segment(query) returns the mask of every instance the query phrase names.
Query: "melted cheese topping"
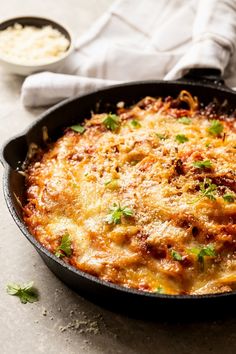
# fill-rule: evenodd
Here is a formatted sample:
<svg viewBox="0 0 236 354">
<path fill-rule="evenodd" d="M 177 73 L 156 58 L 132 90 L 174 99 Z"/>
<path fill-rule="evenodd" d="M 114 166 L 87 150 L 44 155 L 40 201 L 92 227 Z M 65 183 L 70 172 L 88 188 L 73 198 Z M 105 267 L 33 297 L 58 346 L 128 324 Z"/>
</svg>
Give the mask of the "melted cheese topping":
<svg viewBox="0 0 236 354">
<path fill-rule="evenodd" d="M 103 123 L 108 114 L 97 114 L 85 122 L 85 131 L 82 135 L 68 128 L 62 137 L 35 158 L 27 168 L 27 202 L 24 208 L 24 219 L 33 235 L 50 251 L 55 253 L 61 242 L 63 235 L 68 234 L 70 238 L 72 251 L 71 255 L 62 258 L 81 270 L 97 276 L 101 279 L 128 287 L 153 292 L 161 292 L 169 294 L 200 294 L 230 291 L 235 288 L 236 276 L 236 224 L 236 181 L 235 177 L 236 165 L 236 137 L 234 120 L 215 116 L 223 127 L 223 131 L 216 135 L 212 134 L 208 130 L 212 123 L 206 110 L 198 111 L 194 108 L 186 109 L 175 108 L 174 100 L 153 99 L 148 97 L 130 109 L 118 108 L 119 126 L 115 131 L 108 130 Z M 132 215 L 120 214 L 120 223 L 108 222 L 106 217 L 112 213 L 111 209 L 114 204 L 132 211 Z M 211 167 L 201 168 L 195 166 L 193 162 L 210 160 Z M 201 186 L 207 189 L 212 184 L 216 186 L 211 196 L 205 194 Z M 184 116 L 190 119 L 184 124 L 178 119 Z M 187 137 L 183 143 L 179 141 L 178 134 Z M 225 194 L 232 196 L 228 201 L 224 199 Z"/>
</svg>

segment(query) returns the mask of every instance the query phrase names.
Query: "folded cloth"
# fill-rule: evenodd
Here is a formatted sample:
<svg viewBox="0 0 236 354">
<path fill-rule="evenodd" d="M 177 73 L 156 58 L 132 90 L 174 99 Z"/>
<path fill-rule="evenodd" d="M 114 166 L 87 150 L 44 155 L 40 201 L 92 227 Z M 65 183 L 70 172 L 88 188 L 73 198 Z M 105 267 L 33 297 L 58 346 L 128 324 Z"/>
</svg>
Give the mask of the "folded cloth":
<svg viewBox="0 0 236 354">
<path fill-rule="evenodd" d="M 22 97 L 24 105 L 33 107 L 49 105 L 60 101 L 66 98 L 75 96 L 81 93 L 85 94 L 99 88 L 112 85 L 117 83 L 117 81 L 99 79 L 95 78 L 90 78 L 72 75 L 56 74 L 49 72 L 41 73 L 29 76 L 24 83 L 22 89 Z"/>
<path fill-rule="evenodd" d="M 175 79 L 180 77 L 191 68 L 214 68 L 219 69 L 226 79 L 230 76 L 232 85 L 236 84 L 236 57 L 235 53 L 236 35 L 236 0 L 230 0 L 142 0 L 118 0 L 110 8 L 77 42 L 75 50 L 65 66 L 60 68 L 59 73 L 40 73 L 29 76 L 23 83 L 21 95 L 23 104 L 31 107 L 50 105 L 66 98 L 85 93 L 105 86 L 122 82 L 150 79 Z"/>
</svg>

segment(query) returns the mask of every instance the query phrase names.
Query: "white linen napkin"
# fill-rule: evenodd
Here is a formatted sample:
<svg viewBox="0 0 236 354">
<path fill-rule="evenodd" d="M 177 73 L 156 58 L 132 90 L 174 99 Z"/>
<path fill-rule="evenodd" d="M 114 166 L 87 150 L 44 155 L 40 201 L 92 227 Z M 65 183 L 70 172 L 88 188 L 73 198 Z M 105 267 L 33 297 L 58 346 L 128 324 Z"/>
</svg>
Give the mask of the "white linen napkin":
<svg viewBox="0 0 236 354">
<path fill-rule="evenodd" d="M 236 57 L 235 53 L 236 37 L 236 0 L 118 0 L 110 8 L 77 42 L 75 50 L 64 67 L 61 67 L 58 73 L 40 73 L 29 76 L 23 83 L 21 95 L 23 104 L 32 107 L 50 105 L 63 99 L 88 92 L 109 85 L 127 81 L 133 81 L 149 79 L 175 79 L 180 77 L 191 68 L 214 68 L 219 69 L 226 79 L 230 77 L 230 85 L 236 85 Z"/>
</svg>

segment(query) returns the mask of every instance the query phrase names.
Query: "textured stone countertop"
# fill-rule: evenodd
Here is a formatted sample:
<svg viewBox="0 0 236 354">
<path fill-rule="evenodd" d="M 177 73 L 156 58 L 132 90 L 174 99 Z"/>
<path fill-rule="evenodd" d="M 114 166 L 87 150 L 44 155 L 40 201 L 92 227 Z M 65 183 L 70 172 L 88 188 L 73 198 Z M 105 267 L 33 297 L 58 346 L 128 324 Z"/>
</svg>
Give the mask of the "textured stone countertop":
<svg viewBox="0 0 236 354">
<path fill-rule="evenodd" d="M 204 321 L 205 314 L 202 312 L 202 320 L 197 322 L 183 323 L 180 316 L 175 324 L 157 319 L 152 322 L 134 319 L 105 310 L 84 299 L 72 291 L 53 275 L 30 244 L 21 234 L 11 217 L 5 204 L 1 188 L 0 193 L 0 221 L 1 225 L 0 246 L 0 354 L 67 354 L 86 353 L 97 354 L 128 353 L 193 354 L 223 353 L 227 354 L 236 352 L 236 320 L 233 315 L 226 320 Z M 1 6 L 0 19 L 26 14 L 33 15 L 49 16 L 70 26 L 75 35 L 84 32 L 89 26 L 107 7 L 113 1 L 105 0 L 49 0 L 45 1 L 27 0 L 1 0 Z M 6 73 L 0 67 L 0 140 L 1 144 L 8 138 L 21 131 L 29 124 L 35 121 L 37 116 L 43 110 L 25 110 L 20 101 L 20 90 L 23 79 Z M 40 299 L 38 303 L 22 305 L 17 298 L 6 294 L 5 287 L 8 282 L 27 282 L 33 279 L 40 292 Z M 4 168 L 0 167 L 1 178 Z"/>
</svg>

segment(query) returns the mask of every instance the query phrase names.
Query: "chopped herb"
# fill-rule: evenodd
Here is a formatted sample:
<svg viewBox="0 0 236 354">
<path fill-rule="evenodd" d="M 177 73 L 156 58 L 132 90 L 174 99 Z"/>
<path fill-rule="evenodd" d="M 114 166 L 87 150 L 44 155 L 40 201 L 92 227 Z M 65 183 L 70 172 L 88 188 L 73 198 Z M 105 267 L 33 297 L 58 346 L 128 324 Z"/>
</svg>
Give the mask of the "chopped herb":
<svg viewBox="0 0 236 354">
<path fill-rule="evenodd" d="M 104 184 L 105 186 L 109 185 L 112 181 L 115 181 L 111 179 L 111 180 L 106 181 Z"/>
<path fill-rule="evenodd" d="M 119 187 L 119 179 L 113 179 L 105 182 L 105 186 L 109 188 L 110 189 L 115 189 Z"/>
<path fill-rule="evenodd" d="M 210 147 L 210 143 L 206 143 L 205 145 L 208 149 Z"/>
<path fill-rule="evenodd" d="M 76 132 L 81 133 L 79 134 L 83 134 L 84 133 L 86 129 L 82 126 L 78 124 L 76 125 L 74 125 L 70 127 L 70 128 Z"/>
<path fill-rule="evenodd" d="M 233 203 L 235 199 L 235 196 L 233 194 L 227 193 L 223 195 L 223 199 L 227 202 L 229 203 Z"/>
<path fill-rule="evenodd" d="M 224 128 L 222 124 L 219 120 L 212 120 L 211 123 L 210 127 L 208 128 L 208 132 L 212 134 L 213 135 L 217 136 L 218 135 L 222 132 Z"/>
<path fill-rule="evenodd" d="M 216 199 L 215 192 L 216 194 L 217 186 L 214 184 L 212 184 L 211 180 L 207 178 L 205 178 L 204 181 L 199 183 L 200 188 L 200 192 L 201 196 L 193 201 L 188 203 L 188 204 L 192 204 L 197 202 L 203 198 L 206 197 L 212 201 L 215 201 Z"/>
<path fill-rule="evenodd" d="M 58 258 L 61 258 L 65 256 L 70 257 L 72 253 L 71 244 L 70 236 L 67 232 L 66 234 L 62 236 L 61 242 L 59 246 L 57 248 L 55 254 Z"/>
<path fill-rule="evenodd" d="M 202 263 L 204 262 L 204 257 L 207 256 L 212 257 L 216 257 L 216 253 L 213 245 L 207 245 L 209 246 L 205 246 L 201 248 L 199 248 L 195 247 L 190 249 L 190 252 L 196 255 L 199 262 Z"/>
<path fill-rule="evenodd" d="M 187 117 L 182 117 L 178 119 L 178 122 L 184 124 L 184 125 L 188 125 L 192 123 L 191 119 L 190 119 Z"/>
<path fill-rule="evenodd" d="M 138 121 L 134 119 L 135 120 L 133 120 L 129 123 L 135 128 L 140 128 L 141 126 L 142 125 L 138 122 L 140 121 Z"/>
<path fill-rule="evenodd" d="M 177 136 L 176 134 L 175 140 L 180 144 L 181 144 L 188 141 L 189 139 L 183 134 L 178 134 Z"/>
<path fill-rule="evenodd" d="M 132 160 L 130 163 L 130 165 L 135 166 L 138 162 L 139 164 L 139 160 Z"/>
<path fill-rule="evenodd" d="M 109 224 L 120 224 L 121 222 L 121 217 L 124 216 L 129 217 L 133 215 L 133 211 L 127 207 L 121 207 L 121 205 L 116 203 L 115 202 L 111 208 L 110 207 L 110 212 L 105 219 L 105 221 Z"/>
<path fill-rule="evenodd" d="M 166 140 L 168 138 L 167 135 L 159 134 L 160 133 L 155 133 L 157 137 L 161 140 Z"/>
<path fill-rule="evenodd" d="M 119 116 L 118 116 L 114 114 L 109 113 L 105 119 L 103 120 L 103 124 L 104 124 L 106 128 L 112 131 L 118 130 L 117 129 L 120 125 Z"/>
<path fill-rule="evenodd" d="M 201 161 L 200 160 L 198 161 L 193 162 L 193 166 L 200 169 L 211 168 L 212 166 L 212 164 L 210 160 L 207 160 Z"/>
<path fill-rule="evenodd" d="M 202 195 L 202 197 L 206 197 L 211 200 L 214 201 L 216 200 L 215 194 L 217 187 L 215 184 L 212 184 L 211 180 L 207 178 L 205 178 L 203 182 L 200 182 L 200 191 Z"/>
<path fill-rule="evenodd" d="M 6 290 L 9 295 L 18 296 L 21 302 L 21 303 L 26 304 L 27 302 L 32 303 L 38 301 L 38 294 L 37 290 L 33 287 L 33 282 L 28 282 L 30 283 L 22 285 L 12 283 L 7 285 L 7 286 Z"/>
<path fill-rule="evenodd" d="M 159 285 L 156 290 L 156 292 L 160 294 L 163 293 L 163 287 L 160 285 Z"/>
<path fill-rule="evenodd" d="M 177 261 L 182 261 L 182 256 L 179 252 L 172 250 L 171 253 L 172 258 Z"/>
</svg>

